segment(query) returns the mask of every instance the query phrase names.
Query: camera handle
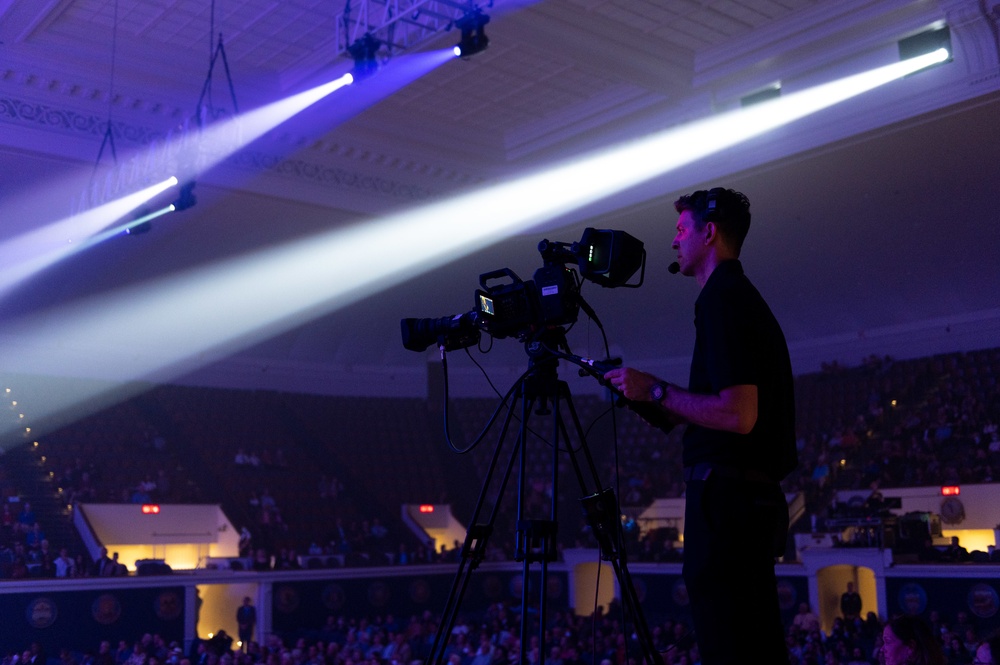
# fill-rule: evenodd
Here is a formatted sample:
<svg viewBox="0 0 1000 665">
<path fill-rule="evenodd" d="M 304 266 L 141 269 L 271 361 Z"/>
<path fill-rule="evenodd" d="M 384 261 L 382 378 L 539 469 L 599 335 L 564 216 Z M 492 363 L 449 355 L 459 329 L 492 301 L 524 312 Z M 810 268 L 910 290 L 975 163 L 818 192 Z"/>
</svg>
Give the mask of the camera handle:
<svg viewBox="0 0 1000 665">
<path fill-rule="evenodd" d="M 488 272 L 480 275 L 480 286 L 489 293 L 490 289 L 488 281 L 504 277 L 510 278 L 511 284 L 521 283 L 523 281 L 510 268 L 503 268 Z"/>
</svg>

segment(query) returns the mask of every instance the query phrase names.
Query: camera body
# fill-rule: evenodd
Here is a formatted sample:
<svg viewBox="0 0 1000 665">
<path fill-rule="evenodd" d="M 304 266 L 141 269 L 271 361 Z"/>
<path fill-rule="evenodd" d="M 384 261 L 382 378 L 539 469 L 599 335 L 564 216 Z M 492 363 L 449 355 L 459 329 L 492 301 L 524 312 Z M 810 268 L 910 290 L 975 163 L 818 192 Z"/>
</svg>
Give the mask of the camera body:
<svg viewBox="0 0 1000 665">
<path fill-rule="evenodd" d="M 576 321 L 579 310 L 578 298 L 580 289 L 577 273 L 564 265 L 552 263 L 536 270 L 533 280 L 523 281 L 511 270 L 506 268 L 480 275 L 480 289 L 476 291 L 476 310 L 482 330 L 497 338 L 513 337 L 522 338 L 539 328 L 572 324 Z M 509 282 L 491 285 L 491 281 L 504 277 L 509 278 Z"/>
<path fill-rule="evenodd" d="M 476 289 L 474 309 L 467 313 L 435 319 L 401 319 L 401 329 L 404 348 L 421 352 L 435 342 L 447 351 L 468 347 L 479 342 L 483 331 L 496 338 L 515 337 L 522 340 L 545 328 L 570 325 L 576 322 L 580 308 L 581 276 L 602 286 L 638 288 L 643 283 L 645 254 L 642 242 L 624 232 L 586 228 L 581 240 L 572 244 L 543 240 L 537 245 L 544 264 L 534 274 L 532 280 L 524 281 L 507 267 L 479 275 L 480 289 Z M 628 284 L 629 279 L 641 269 L 638 284 Z M 576 264 L 579 271 L 573 269 L 569 264 Z"/>
</svg>

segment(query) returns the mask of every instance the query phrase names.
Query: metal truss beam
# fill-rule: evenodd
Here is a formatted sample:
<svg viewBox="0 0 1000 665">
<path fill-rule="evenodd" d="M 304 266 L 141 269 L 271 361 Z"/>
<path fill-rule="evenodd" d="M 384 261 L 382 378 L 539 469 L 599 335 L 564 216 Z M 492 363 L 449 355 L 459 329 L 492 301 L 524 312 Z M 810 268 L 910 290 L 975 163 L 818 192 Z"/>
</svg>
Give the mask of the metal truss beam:
<svg viewBox="0 0 1000 665">
<path fill-rule="evenodd" d="M 344 10 L 337 15 L 337 55 L 344 55 L 351 44 L 369 34 L 381 41 L 390 55 L 417 47 L 436 35 L 449 29 L 465 14 L 478 8 L 478 4 L 470 0 L 348 0 Z"/>
</svg>

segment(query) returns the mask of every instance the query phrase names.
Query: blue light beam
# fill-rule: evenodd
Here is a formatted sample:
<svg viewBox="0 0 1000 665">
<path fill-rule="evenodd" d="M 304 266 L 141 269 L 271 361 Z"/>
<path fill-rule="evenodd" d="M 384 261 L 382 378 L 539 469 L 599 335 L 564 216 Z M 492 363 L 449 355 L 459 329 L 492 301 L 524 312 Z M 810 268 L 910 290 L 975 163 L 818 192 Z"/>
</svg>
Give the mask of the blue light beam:
<svg viewBox="0 0 1000 665">
<path fill-rule="evenodd" d="M 937 62 L 948 54 L 939 53 L 890 65 L 796 93 L 777 100 L 723 114 L 581 158 L 529 176 L 372 222 L 334 231 L 147 284 L 123 289 L 8 324 L 8 370 L 26 374 L 59 376 L 70 366 L 75 375 L 125 382 L 136 380 L 166 381 L 293 328 L 561 214 L 871 90 Z M 39 408 L 40 414 L 56 413 L 70 405 L 56 401 Z M 75 401 L 95 396 L 76 394 Z"/>
</svg>

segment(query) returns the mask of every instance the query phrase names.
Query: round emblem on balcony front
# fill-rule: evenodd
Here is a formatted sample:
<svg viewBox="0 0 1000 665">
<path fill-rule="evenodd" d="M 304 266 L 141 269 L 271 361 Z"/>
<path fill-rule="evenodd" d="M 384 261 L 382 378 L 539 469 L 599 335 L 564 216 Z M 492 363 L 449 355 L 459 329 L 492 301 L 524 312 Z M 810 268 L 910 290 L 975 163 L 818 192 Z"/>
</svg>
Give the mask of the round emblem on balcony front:
<svg viewBox="0 0 1000 665">
<path fill-rule="evenodd" d="M 97 597 L 92 604 L 91 609 L 92 617 L 99 623 L 103 625 L 109 625 L 114 623 L 121 617 L 121 605 L 116 596 L 112 594 L 106 593 Z"/>
<path fill-rule="evenodd" d="M 56 605 L 51 599 L 44 597 L 40 597 L 30 602 L 26 610 L 26 619 L 31 626 L 37 629 L 42 629 L 50 627 L 56 620 L 58 616 L 58 610 Z"/>
</svg>

